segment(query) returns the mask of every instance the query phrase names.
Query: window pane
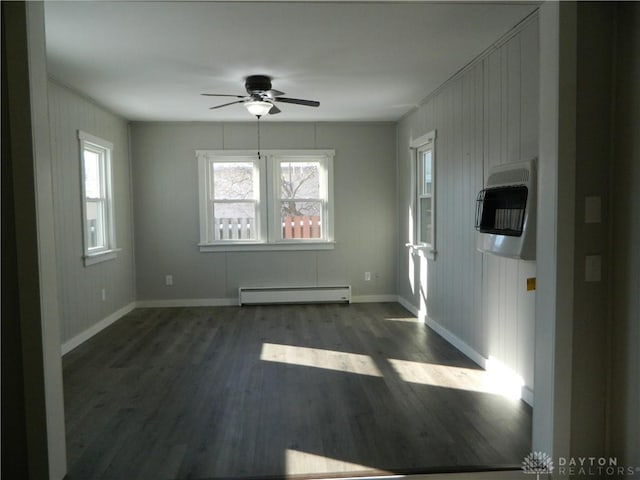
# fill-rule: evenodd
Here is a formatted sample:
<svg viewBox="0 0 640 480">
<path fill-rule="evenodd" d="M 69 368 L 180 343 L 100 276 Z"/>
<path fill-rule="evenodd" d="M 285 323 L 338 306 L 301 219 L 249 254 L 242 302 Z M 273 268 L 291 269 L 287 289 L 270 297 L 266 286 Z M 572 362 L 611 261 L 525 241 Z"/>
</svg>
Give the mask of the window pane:
<svg viewBox="0 0 640 480">
<path fill-rule="evenodd" d="M 87 198 L 102 198 L 101 185 L 102 184 L 101 177 L 102 172 L 101 169 L 101 156 L 99 153 L 84 149 L 84 155 L 85 193 Z"/>
<path fill-rule="evenodd" d="M 286 199 L 292 198 L 305 199 L 320 198 L 320 173 L 321 167 L 320 162 L 280 162 L 280 168 L 281 190 L 281 198 Z"/>
<path fill-rule="evenodd" d="M 253 162 L 218 162 L 213 164 L 213 190 L 215 199 L 227 199 L 231 200 L 250 199 L 254 199 L 254 171 Z"/>
<path fill-rule="evenodd" d="M 240 202 L 236 203 L 215 203 L 214 208 L 213 231 L 213 240 L 243 240 L 254 240 L 257 238 L 256 211 L 256 206 L 255 202 Z"/>
<path fill-rule="evenodd" d="M 90 249 L 102 248 L 106 247 L 104 227 L 104 203 L 99 201 L 86 201 L 86 217 L 87 239 L 87 248 Z"/>
<path fill-rule="evenodd" d="M 318 201 L 310 202 L 281 201 L 282 239 L 301 239 L 322 238 L 322 202 Z"/>
<path fill-rule="evenodd" d="M 432 244 L 432 228 L 431 219 L 432 221 L 431 211 L 432 207 L 431 202 L 431 198 L 420 198 L 420 241 L 425 243 Z"/>
<path fill-rule="evenodd" d="M 422 159 L 422 194 L 432 194 L 432 150 L 428 150 L 423 152 Z"/>
</svg>

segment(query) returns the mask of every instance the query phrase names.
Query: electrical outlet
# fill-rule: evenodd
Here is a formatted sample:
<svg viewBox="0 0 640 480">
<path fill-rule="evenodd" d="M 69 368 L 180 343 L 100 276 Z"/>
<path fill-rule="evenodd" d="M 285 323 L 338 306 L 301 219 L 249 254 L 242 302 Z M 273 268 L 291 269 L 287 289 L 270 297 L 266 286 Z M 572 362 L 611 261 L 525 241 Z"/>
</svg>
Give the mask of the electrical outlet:
<svg viewBox="0 0 640 480">
<path fill-rule="evenodd" d="M 168 286 L 172 286 L 173 284 L 173 276 L 171 275 L 165 275 L 165 285 Z"/>
<path fill-rule="evenodd" d="M 106 301 L 106 289 L 104 288 L 102 288 L 101 293 L 101 299 L 103 302 Z"/>
<path fill-rule="evenodd" d="M 371 279 L 371 272 L 365 272 L 364 276 L 364 280 L 366 281 L 370 281 Z"/>
</svg>

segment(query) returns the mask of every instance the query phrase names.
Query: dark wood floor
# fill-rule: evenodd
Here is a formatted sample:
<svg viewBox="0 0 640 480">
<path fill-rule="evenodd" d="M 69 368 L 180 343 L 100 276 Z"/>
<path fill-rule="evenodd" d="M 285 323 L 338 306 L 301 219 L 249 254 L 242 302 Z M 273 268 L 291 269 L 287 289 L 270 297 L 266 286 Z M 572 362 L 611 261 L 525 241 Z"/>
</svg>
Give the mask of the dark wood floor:
<svg viewBox="0 0 640 480">
<path fill-rule="evenodd" d="M 514 401 L 484 390 L 483 371 L 397 304 L 332 305 L 137 309 L 63 358 L 70 480 L 154 480 L 281 476 L 301 474 L 323 476 L 387 472 L 405 473 L 484 465 L 518 465 L 530 450 L 531 409 L 521 401 Z"/>
</svg>

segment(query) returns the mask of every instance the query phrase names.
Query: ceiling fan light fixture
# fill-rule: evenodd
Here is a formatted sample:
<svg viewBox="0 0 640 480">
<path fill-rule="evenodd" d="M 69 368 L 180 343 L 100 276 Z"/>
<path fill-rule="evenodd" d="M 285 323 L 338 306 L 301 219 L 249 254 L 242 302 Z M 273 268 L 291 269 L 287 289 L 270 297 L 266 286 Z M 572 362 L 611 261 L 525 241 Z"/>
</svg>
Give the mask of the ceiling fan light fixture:
<svg viewBox="0 0 640 480">
<path fill-rule="evenodd" d="M 255 116 L 260 117 L 266 115 L 270 111 L 273 106 L 273 104 L 269 102 L 265 101 L 257 100 L 252 100 L 244 103 L 244 105 L 251 114 Z"/>
</svg>

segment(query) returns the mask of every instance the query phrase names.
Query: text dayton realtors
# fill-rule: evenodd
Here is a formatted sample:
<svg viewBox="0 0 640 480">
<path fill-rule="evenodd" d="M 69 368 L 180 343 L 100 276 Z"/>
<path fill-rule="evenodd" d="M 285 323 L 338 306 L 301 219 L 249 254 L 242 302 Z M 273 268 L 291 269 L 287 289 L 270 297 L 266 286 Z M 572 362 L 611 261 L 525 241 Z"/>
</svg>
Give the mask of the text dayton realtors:
<svg viewBox="0 0 640 480">
<path fill-rule="evenodd" d="M 631 476 L 640 471 L 640 467 L 622 466 L 618 464 L 618 459 L 614 457 L 607 458 L 605 457 L 558 457 L 558 473 L 561 475 L 596 475 L 600 476 L 627 475 Z"/>
</svg>

